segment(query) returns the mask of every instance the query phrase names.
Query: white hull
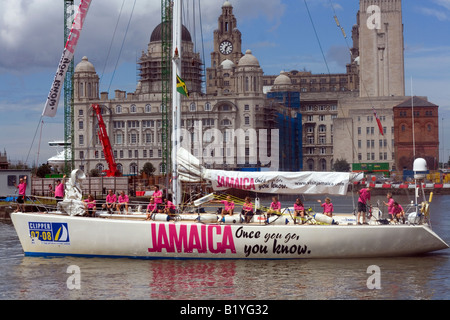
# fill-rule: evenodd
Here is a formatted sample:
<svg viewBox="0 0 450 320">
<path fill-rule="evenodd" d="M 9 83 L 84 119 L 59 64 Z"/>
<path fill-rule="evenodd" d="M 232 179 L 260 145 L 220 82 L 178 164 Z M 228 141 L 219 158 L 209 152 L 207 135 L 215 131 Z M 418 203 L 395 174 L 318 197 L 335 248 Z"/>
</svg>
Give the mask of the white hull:
<svg viewBox="0 0 450 320">
<path fill-rule="evenodd" d="M 426 225 L 383 225 L 371 226 L 341 225 L 337 226 L 319 225 L 290 225 L 238 224 L 205 224 L 192 221 L 161 222 L 128 219 L 89 218 L 50 214 L 13 213 L 11 216 L 25 254 L 29 256 L 71 256 L 124 257 L 148 259 L 168 258 L 189 259 L 281 259 L 328 258 L 385 257 L 417 255 L 448 248 L 447 244 Z"/>
</svg>

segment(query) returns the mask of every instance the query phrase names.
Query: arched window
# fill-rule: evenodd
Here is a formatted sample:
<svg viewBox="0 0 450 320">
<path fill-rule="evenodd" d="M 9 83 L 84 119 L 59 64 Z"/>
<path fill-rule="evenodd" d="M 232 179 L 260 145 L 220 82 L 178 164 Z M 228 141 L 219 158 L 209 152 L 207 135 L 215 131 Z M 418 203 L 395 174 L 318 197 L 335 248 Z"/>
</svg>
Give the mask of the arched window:
<svg viewBox="0 0 450 320">
<path fill-rule="evenodd" d="M 79 96 L 82 97 L 84 96 L 84 83 L 80 82 L 79 85 Z"/>
<path fill-rule="evenodd" d="M 325 133 L 326 131 L 326 125 L 320 125 L 319 128 L 319 132 L 321 133 Z"/>
<path fill-rule="evenodd" d="M 117 114 L 121 114 L 122 112 L 122 106 L 121 105 L 117 105 L 116 108 L 116 112 Z"/>
<path fill-rule="evenodd" d="M 321 159 L 320 161 L 320 165 L 321 171 L 326 171 L 327 169 L 327 163 L 325 159 Z"/>
<path fill-rule="evenodd" d="M 315 164 L 313 159 L 309 159 L 307 162 L 307 167 L 309 171 L 314 171 L 314 168 Z"/>
<path fill-rule="evenodd" d="M 137 175 L 138 171 L 138 167 L 136 163 L 131 163 L 129 169 L 130 174 L 135 175 Z"/>
<path fill-rule="evenodd" d="M 130 110 L 131 113 L 136 113 L 137 112 L 137 108 L 136 105 L 132 104 L 134 105 L 131 105 Z"/>
<path fill-rule="evenodd" d="M 145 107 L 145 113 L 151 113 L 151 105 L 149 104 L 148 103 Z"/>
</svg>

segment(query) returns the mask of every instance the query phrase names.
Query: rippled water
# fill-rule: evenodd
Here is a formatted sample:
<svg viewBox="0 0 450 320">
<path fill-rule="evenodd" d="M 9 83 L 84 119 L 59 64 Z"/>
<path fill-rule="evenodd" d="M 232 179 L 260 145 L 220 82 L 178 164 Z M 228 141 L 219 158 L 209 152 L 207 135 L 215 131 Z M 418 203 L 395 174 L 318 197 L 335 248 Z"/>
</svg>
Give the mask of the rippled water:
<svg viewBox="0 0 450 320">
<path fill-rule="evenodd" d="M 59 258 L 25 257 L 12 224 L 0 221 L 0 299 L 110 299 L 193 300 L 264 300 L 337 299 L 354 300 L 358 299 L 409 300 L 414 299 L 445 300 L 450 298 L 450 250 L 443 251 L 418 257 L 379 259 L 319 260 L 278 261 L 242 260 L 145 260 L 121 259 L 83 258 L 65 257 Z M 450 244 L 450 196 L 435 196 L 432 203 L 433 215 L 433 228 L 446 242 Z M 368 267 L 373 265 L 378 266 L 381 272 L 381 289 L 368 290 L 367 282 L 372 273 L 368 273 Z M 69 289 L 73 274 L 68 272 L 68 267 L 75 265 L 80 269 L 80 289 Z"/>
</svg>

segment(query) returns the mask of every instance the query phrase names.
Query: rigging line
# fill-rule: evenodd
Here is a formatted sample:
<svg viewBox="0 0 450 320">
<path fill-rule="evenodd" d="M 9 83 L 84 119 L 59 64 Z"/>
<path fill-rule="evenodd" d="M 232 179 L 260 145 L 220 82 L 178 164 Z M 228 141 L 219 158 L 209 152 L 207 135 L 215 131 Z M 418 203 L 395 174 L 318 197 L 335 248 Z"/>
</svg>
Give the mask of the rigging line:
<svg viewBox="0 0 450 320">
<path fill-rule="evenodd" d="M 42 133 L 44 121 L 42 119 L 41 124 L 40 136 L 39 141 L 37 155 L 36 164 L 38 167 L 39 163 L 40 147 L 41 142 L 42 138 Z"/>
<path fill-rule="evenodd" d="M 116 24 L 111 41 L 108 51 L 104 66 L 101 77 L 100 78 L 99 84 L 103 83 L 102 82 L 103 76 L 104 75 L 107 64 L 111 51 L 117 29 L 123 9 L 125 1 L 126 0 L 123 0 L 121 8 L 119 14 Z"/>
<path fill-rule="evenodd" d="M 328 73 L 331 77 L 331 74 L 327 60 L 324 54 L 322 46 L 316 29 L 315 26 L 309 7 L 306 0 L 304 0 L 305 6 L 315 34 L 317 40 L 323 57 Z M 356 150 L 355 141 L 354 141 L 352 132 L 349 127 L 349 125 L 347 122 L 347 129 L 349 133 L 352 138 L 351 138 L 353 150 Z M 338 98 L 338 93 L 336 93 L 336 97 Z M 352 154 L 353 157 L 356 154 Z M 339 112 L 340 108 L 338 108 Z"/>
<path fill-rule="evenodd" d="M 202 14 L 201 9 L 200 0 L 198 2 L 199 17 L 200 29 L 201 38 L 202 52 L 202 58 L 203 68 L 202 66 L 203 72 L 202 79 L 206 80 L 205 79 L 206 73 L 205 67 L 206 69 L 205 59 L 205 55 L 204 38 L 203 33 L 202 18 Z"/>
<path fill-rule="evenodd" d="M 108 92 L 109 92 L 114 78 L 121 55 L 124 45 L 129 29 L 134 11 L 136 3 L 136 0 L 134 0 L 134 2 L 130 16 L 127 26 L 122 43 L 117 60 L 115 66 L 113 74 L 108 88 Z"/>
<path fill-rule="evenodd" d="M 196 25 L 195 20 L 196 22 L 196 15 L 195 4 L 195 0 L 192 0 L 192 16 L 193 24 L 192 22 L 193 27 L 193 31 L 195 39 L 194 46 L 194 54 L 197 50 L 197 40 Z"/>
<path fill-rule="evenodd" d="M 304 0 L 305 5 L 307 10 L 308 15 L 312 25 L 317 41 L 318 39 L 318 44 L 327 69 L 328 70 L 328 74 L 331 74 L 323 49 L 317 32 L 312 16 L 310 12 L 309 7 L 306 0 Z"/>
<path fill-rule="evenodd" d="M 30 155 L 31 151 L 32 148 L 37 135 L 37 132 L 41 123 L 43 117 L 41 114 L 40 120 L 39 118 L 38 124 L 36 128 L 36 130 L 32 141 L 26 158 L 25 163 L 27 163 Z"/>
</svg>

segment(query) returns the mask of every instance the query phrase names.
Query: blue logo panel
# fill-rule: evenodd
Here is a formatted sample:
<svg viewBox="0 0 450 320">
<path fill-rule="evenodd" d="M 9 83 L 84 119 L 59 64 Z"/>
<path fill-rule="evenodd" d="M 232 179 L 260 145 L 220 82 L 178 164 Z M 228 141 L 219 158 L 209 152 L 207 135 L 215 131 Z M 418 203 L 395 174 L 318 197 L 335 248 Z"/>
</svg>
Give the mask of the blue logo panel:
<svg viewBox="0 0 450 320">
<path fill-rule="evenodd" d="M 59 243 L 57 244 L 65 243 L 69 243 L 70 241 L 68 227 L 67 223 L 40 222 L 29 222 L 29 227 L 30 237 L 34 240 L 38 240 L 42 242 L 51 243 Z"/>
</svg>

